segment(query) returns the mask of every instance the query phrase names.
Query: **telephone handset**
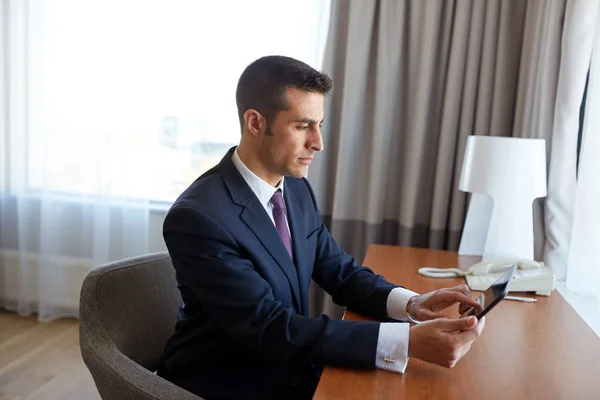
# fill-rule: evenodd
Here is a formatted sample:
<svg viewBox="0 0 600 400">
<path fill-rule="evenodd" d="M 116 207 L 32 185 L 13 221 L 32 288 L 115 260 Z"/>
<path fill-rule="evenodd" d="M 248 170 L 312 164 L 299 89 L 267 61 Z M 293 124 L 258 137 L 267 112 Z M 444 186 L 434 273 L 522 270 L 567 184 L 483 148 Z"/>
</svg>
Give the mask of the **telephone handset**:
<svg viewBox="0 0 600 400">
<path fill-rule="evenodd" d="M 492 273 L 502 273 L 509 269 L 513 265 L 517 264 L 517 269 L 522 270 L 539 268 L 543 268 L 544 266 L 543 262 L 538 262 L 526 259 L 510 259 L 506 259 L 490 260 L 491 261 L 481 262 L 470 267 L 467 273 L 473 275 L 486 275 Z"/>
<path fill-rule="evenodd" d="M 522 292 L 533 291 L 537 293 L 535 294 L 548 296 L 555 286 L 555 277 L 553 271 L 541 262 L 525 259 L 499 259 L 481 262 L 470 267 L 468 270 L 464 271 L 457 268 L 449 268 L 445 269 L 439 268 L 425 267 L 418 270 L 419 274 L 429 277 L 442 278 L 461 276 L 465 276 L 467 283 L 472 290 L 482 291 L 487 289 L 501 274 L 507 270 L 513 265 L 517 265 L 517 269 L 509 286 L 510 292 Z"/>
</svg>

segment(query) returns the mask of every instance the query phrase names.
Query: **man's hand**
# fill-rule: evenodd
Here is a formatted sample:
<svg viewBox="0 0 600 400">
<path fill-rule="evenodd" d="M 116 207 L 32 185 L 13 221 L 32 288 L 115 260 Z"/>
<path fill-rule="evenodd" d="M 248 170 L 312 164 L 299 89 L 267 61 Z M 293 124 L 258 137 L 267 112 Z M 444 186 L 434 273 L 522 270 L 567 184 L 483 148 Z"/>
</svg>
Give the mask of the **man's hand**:
<svg viewBox="0 0 600 400">
<path fill-rule="evenodd" d="M 482 310 L 482 306 L 470 297 L 470 292 L 467 285 L 461 285 L 451 288 L 447 288 L 441 289 L 413 297 L 407 303 L 406 311 L 416 320 L 423 321 L 434 319 L 442 317 L 441 311 L 459 302 L 459 313 L 461 315 L 472 307 Z"/>
<path fill-rule="evenodd" d="M 482 332 L 485 325 L 485 317 L 477 322 L 477 317 L 472 317 L 451 320 L 442 318 L 424 322 L 410 328 L 408 352 L 408 356 L 416 358 L 445 367 L 452 368 L 469 350 L 473 342 Z"/>
</svg>

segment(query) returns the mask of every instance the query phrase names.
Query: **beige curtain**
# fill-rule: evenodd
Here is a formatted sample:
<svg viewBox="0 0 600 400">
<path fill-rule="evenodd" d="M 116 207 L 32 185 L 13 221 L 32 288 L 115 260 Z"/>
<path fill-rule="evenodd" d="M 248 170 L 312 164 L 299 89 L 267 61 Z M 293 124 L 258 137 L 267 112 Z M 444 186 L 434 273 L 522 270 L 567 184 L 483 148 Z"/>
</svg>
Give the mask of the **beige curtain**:
<svg viewBox="0 0 600 400">
<path fill-rule="evenodd" d="M 467 195 L 457 190 L 467 135 L 481 135 L 550 138 L 557 84 L 565 0 L 433 0 L 421 1 L 399 0 L 333 0 L 330 28 L 323 69 L 331 75 L 337 88 L 326 103 L 324 135 L 325 151 L 314 160 L 308 176 L 315 190 L 324 220 L 340 244 L 360 261 L 371 242 L 431 248 L 457 249 L 466 213 Z M 537 252 L 543 249 L 543 207 L 538 203 L 536 212 Z M 323 310 L 338 317 L 341 312 L 322 296 L 314 305 L 314 312 Z"/>
<path fill-rule="evenodd" d="M 324 217 L 333 234 L 343 246 L 361 261 L 369 244 L 383 243 L 435 248 L 457 249 L 466 211 L 466 195 L 457 189 L 466 139 L 471 134 L 505 136 L 512 135 L 527 5 L 525 1 L 407 1 L 351 1 L 332 2 L 330 30 L 323 69 L 331 75 L 337 88 L 327 105 L 324 138 L 326 149 L 315 161 L 309 172 Z"/>
</svg>

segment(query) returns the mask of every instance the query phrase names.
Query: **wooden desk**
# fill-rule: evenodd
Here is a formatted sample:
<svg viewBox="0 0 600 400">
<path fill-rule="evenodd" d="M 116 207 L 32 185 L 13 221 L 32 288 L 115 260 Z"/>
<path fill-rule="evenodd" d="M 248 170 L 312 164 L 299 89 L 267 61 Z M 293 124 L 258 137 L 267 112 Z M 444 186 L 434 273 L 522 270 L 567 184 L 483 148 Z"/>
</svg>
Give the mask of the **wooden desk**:
<svg viewBox="0 0 600 400">
<path fill-rule="evenodd" d="M 432 365 L 417 359 L 410 359 L 405 375 L 379 370 L 355 370 L 326 367 L 313 399 L 572 399 L 600 399 L 600 339 L 563 298 L 558 292 L 554 291 L 549 297 L 538 296 L 537 304 L 503 300 L 486 318 L 486 326 L 482 335 L 473 345 L 469 353 L 452 369 Z M 467 268 L 479 259 L 471 257 L 459 257 L 457 253 L 432 250 L 373 245 L 369 249 L 364 264 L 388 279 L 420 293 L 464 283 L 464 278 L 435 279 L 418 276 L 417 269 L 423 266 Z M 344 318 L 356 320 L 364 318 L 349 311 Z"/>
</svg>

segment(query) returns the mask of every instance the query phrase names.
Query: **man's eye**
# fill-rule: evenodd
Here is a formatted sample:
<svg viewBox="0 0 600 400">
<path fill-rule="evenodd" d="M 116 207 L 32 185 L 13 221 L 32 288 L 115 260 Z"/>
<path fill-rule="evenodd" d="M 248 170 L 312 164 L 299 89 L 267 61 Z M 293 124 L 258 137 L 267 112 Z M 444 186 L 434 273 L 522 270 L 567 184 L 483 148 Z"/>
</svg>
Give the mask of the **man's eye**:
<svg viewBox="0 0 600 400">
<path fill-rule="evenodd" d="M 319 128 L 322 128 L 323 126 L 323 124 L 319 124 Z"/>
<path fill-rule="evenodd" d="M 308 129 L 309 126 L 307 125 L 303 126 L 299 126 L 298 129 L 304 130 Z"/>
</svg>

